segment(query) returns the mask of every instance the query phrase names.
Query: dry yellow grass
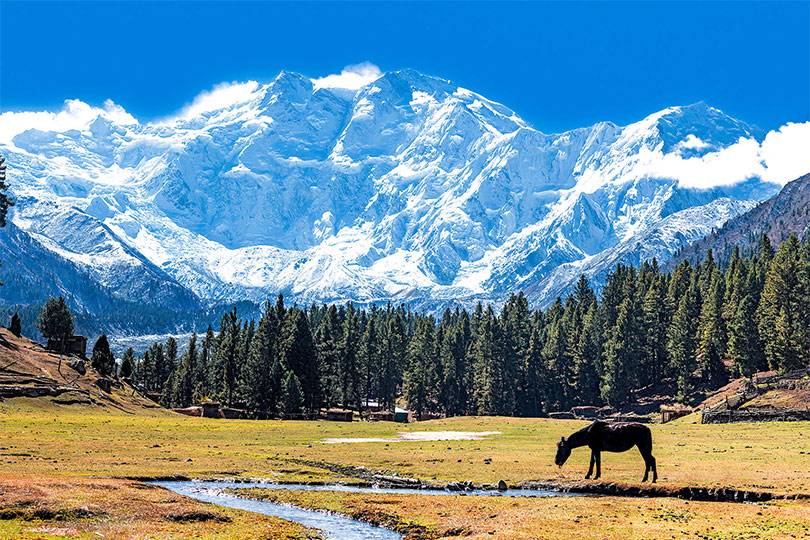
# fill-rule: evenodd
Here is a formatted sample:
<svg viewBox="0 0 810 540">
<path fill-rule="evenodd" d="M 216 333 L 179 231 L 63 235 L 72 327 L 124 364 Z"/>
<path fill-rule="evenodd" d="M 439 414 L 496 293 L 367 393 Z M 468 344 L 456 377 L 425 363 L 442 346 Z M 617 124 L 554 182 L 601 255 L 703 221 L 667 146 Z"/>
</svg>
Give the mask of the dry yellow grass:
<svg viewBox="0 0 810 540">
<path fill-rule="evenodd" d="M 55 479 L 51 477 L 28 475 L 24 477 L 0 477 L 0 539 L 17 540 L 55 538 L 93 539 L 104 538 L 129 539 L 156 539 L 197 538 L 213 540 L 296 539 L 316 538 L 316 533 L 301 526 L 271 517 L 255 515 L 196 502 L 156 487 L 138 482 L 110 479 L 65 478 Z"/>
<path fill-rule="evenodd" d="M 706 538 L 718 540 L 772 540 L 810 537 L 810 507 L 800 503 L 765 505 L 695 502 L 676 499 L 659 499 L 596 497 L 567 497 L 530 499 L 450 495 L 368 495 L 251 489 L 233 491 L 243 496 L 276 502 L 342 513 L 409 534 L 408 538 L 418 539 L 462 537 L 472 540 L 496 538 L 500 540 L 561 540 L 573 538 L 588 540 L 626 540 L 688 538 Z"/>
<path fill-rule="evenodd" d="M 810 409 L 810 389 L 796 389 L 792 390 L 786 389 L 774 389 L 763 394 L 744 404 L 742 408 L 767 408 Z"/>
<path fill-rule="evenodd" d="M 357 465 L 440 482 L 464 480 L 479 482 L 580 481 L 587 467 L 588 450 L 579 448 L 562 470 L 552 464 L 555 441 L 583 426 L 585 422 L 505 418 L 457 418 L 417 424 L 215 420 L 168 414 L 154 416 L 99 413 L 87 407 L 65 411 L 38 410 L 28 402 L 0 402 L 0 484 L 58 484 L 95 503 L 105 514 L 64 525 L 87 537 L 102 523 L 114 532 L 117 523 L 139 524 L 146 538 L 191 537 L 199 529 L 205 538 L 229 538 L 227 531 L 248 531 L 232 538 L 250 538 L 256 529 L 240 529 L 238 513 L 222 510 L 233 522 L 172 523 L 135 513 L 136 506 L 120 506 L 120 493 L 136 493 L 131 481 L 96 480 L 103 477 L 183 475 L 193 477 L 241 476 L 273 478 L 284 481 L 354 481 L 319 467 L 300 465 L 297 460 Z M 736 539 L 808 537 L 808 506 L 802 503 L 764 506 L 690 502 L 671 499 L 590 498 L 531 500 L 392 496 L 374 504 L 393 509 L 397 520 L 429 519 L 442 530 L 463 527 L 483 539 L 495 525 L 470 525 L 479 522 L 497 524 L 497 538 L 559 538 L 558 531 L 573 532 L 580 538 L 676 538 L 696 536 Z M 810 431 L 807 423 L 699 425 L 692 415 L 669 424 L 652 426 L 660 483 L 665 486 L 733 487 L 792 494 L 810 492 Z M 323 444 L 318 441 L 328 437 L 395 437 L 398 431 L 445 431 L 498 431 L 502 433 L 479 441 L 363 442 Z M 642 461 L 636 451 L 603 455 L 603 481 L 638 484 L 643 471 Z M 63 527 L 60 519 L 31 523 L 19 517 L 0 522 L 0 538 L 48 538 L 47 527 Z M 294 495 L 299 503 L 321 508 L 329 504 L 345 504 L 344 512 L 354 513 L 366 497 L 324 493 Z M 123 482 L 108 490 L 85 487 L 108 482 Z M 1 491 L 0 508 L 11 508 L 6 490 Z M 286 528 L 266 538 L 285 538 Z"/>
<path fill-rule="evenodd" d="M 158 476 L 162 475 L 270 477 L 285 480 L 346 480 L 335 473 L 290 463 L 290 458 L 363 466 L 436 481 L 472 480 L 478 482 L 562 481 L 581 480 L 587 468 L 588 449 L 577 449 L 562 470 L 553 465 L 554 444 L 561 437 L 583 426 L 584 422 L 505 418 L 458 418 L 417 424 L 215 420 L 172 415 L 156 417 L 19 411 L 7 403 L 0 405 L 0 465 L 6 474 L 42 474 L 84 476 Z M 792 494 L 810 492 L 810 431 L 807 423 L 781 423 L 706 425 L 694 424 L 692 415 L 664 425 L 652 425 L 660 484 L 675 486 L 732 487 Z M 328 445 L 317 442 L 326 437 L 394 437 L 399 430 L 416 431 L 498 431 L 502 434 L 478 441 L 341 443 Z M 603 455 L 603 481 L 639 484 L 644 466 L 636 450 L 624 453 Z"/>
</svg>

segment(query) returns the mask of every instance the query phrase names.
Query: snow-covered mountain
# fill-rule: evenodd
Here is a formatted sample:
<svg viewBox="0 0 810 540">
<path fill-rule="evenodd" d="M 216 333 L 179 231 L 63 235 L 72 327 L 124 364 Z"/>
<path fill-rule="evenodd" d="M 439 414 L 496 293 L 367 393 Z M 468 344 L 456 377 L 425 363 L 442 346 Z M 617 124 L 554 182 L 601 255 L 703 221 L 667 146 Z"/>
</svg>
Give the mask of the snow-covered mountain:
<svg viewBox="0 0 810 540">
<path fill-rule="evenodd" d="M 284 71 L 267 85 L 253 82 L 225 85 L 201 96 L 172 119 L 142 124 L 111 101 L 100 108 L 69 100 L 60 112 L 8 112 L 0 115 L 0 152 L 7 157 L 11 186 L 18 203 L 11 215 L 11 230 L 0 230 L 0 245 L 14 252 L 23 240 L 125 299 L 160 304 L 227 302 L 242 299 L 262 300 L 280 292 L 300 303 L 402 301 L 431 308 L 480 300 L 498 302 L 511 292 L 524 288 L 539 306 L 564 293 L 582 272 L 599 282 L 617 262 L 635 262 L 654 255 L 664 262 L 677 248 L 696 239 L 777 192 L 780 186 L 810 169 L 810 159 L 790 150 L 810 145 L 810 124 L 791 124 L 767 134 L 702 103 L 668 108 L 625 127 L 606 122 L 554 135 L 539 132 L 506 107 L 442 79 L 403 69 L 348 88 Z"/>
</svg>

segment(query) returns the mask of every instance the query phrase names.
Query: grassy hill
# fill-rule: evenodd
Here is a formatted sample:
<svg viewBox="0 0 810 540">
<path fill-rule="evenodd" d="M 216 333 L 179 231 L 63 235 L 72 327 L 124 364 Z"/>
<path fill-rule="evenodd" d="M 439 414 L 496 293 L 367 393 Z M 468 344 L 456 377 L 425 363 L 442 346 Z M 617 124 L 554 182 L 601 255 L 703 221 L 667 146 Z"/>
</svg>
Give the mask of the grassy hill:
<svg viewBox="0 0 810 540">
<path fill-rule="evenodd" d="M 86 370 L 84 374 L 70 367 L 71 361 L 81 361 L 78 357 L 66 355 L 60 360 L 60 355 L 46 350 L 39 344 L 25 337 L 16 337 L 8 329 L 0 328 L 0 410 L 18 409 L 28 411 L 88 410 L 103 413 L 112 412 L 130 414 L 165 415 L 169 413 L 152 402 L 136 393 L 131 386 L 112 379 L 109 393 L 103 390 L 97 382 L 103 377 L 85 361 Z"/>
</svg>

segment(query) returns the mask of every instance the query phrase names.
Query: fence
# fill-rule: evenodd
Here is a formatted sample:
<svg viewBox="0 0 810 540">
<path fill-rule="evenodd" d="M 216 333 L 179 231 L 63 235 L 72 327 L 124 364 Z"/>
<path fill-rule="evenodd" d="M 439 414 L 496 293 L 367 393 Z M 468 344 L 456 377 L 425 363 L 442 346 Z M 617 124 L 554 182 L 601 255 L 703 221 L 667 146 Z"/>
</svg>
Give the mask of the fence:
<svg viewBox="0 0 810 540">
<path fill-rule="evenodd" d="M 745 409 L 741 410 L 729 410 L 713 412 L 703 412 L 701 418 L 701 423 L 710 424 L 740 422 L 759 422 L 782 421 L 810 421 L 810 409 Z"/>
<path fill-rule="evenodd" d="M 759 422 L 774 421 L 795 421 L 810 420 L 810 409 L 771 409 L 749 408 L 740 411 L 739 407 L 748 401 L 772 389 L 810 389 L 810 369 L 801 369 L 782 374 L 777 374 L 761 377 L 754 376 L 751 381 L 745 384 L 742 391 L 710 407 L 705 407 L 701 414 L 701 423 Z"/>
</svg>

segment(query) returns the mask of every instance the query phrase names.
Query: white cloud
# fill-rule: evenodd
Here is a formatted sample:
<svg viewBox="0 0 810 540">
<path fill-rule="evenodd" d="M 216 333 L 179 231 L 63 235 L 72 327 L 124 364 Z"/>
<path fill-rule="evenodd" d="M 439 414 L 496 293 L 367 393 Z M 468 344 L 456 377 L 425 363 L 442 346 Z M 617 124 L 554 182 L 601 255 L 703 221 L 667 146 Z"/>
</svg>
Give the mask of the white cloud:
<svg viewBox="0 0 810 540">
<path fill-rule="evenodd" d="M 195 117 L 207 112 L 213 111 L 225 108 L 231 105 L 242 103 L 251 99 L 253 93 L 258 89 L 259 85 L 256 81 L 251 80 L 243 83 L 235 82 L 224 82 L 217 85 L 210 91 L 202 93 L 195 97 L 192 103 L 183 108 L 175 118 L 181 118 L 186 119 Z"/>
<path fill-rule="evenodd" d="M 137 120 L 129 114 L 120 106 L 108 99 L 104 104 L 104 108 L 93 107 L 79 100 L 66 100 L 63 108 L 56 112 L 45 111 L 31 112 L 7 112 L 0 115 L 0 143 L 9 145 L 15 136 L 27 130 L 32 129 L 43 131 L 64 132 L 70 130 L 83 130 L 98 117 L 102 116 L 116 123 L 125 125 L 138 124 Z"/>
<path fill-rule="evenodd" d="M 792 180 L 810 172 L 810 122 L 796 124 L 790 122 L 778 130 L 769 132 L 762 144 L 760 154 L 767 167 L 763 176 L 765 180 L 783 185 Z"/>
<path fill-rule="evenodd" d="M 356 90 L 370 83 L 379 78 L 383 74 L 377 65 L 367 62 L 344 67 L 340 74 L 334 74 L 311 80 L 316 88 L 339 88 L 352 90 Z"/>
<path fill-rule="evenodd" d="M 686 138 L 677 145 L 677 149 L 699 150 L 704 148 L 709 145 L 693 134 L 689 134 Z"/>
<path fill-rule="evenodd" d="M 114 102 L 110 99 L 106 99 L 104 103 L 105 116 L 114 122 L 119 124 L 126 125 L 138 124 L 138 121 L 133 116 L 126 112 L 124 108 Z"/>
<path fill-rule="evenodd" d="M 735 144 L 716 152 L 711 152 L 699 157 L 682 158 L 677 152 L 664 155 L 659 151 L 647 151 L 639 154 L 639 172 L 643 175 L 676 179 L 682 187 L 706 189 L 737 184 L 749 178 L 758 177 L 765 181 L 782 185 L 810 172 L 810 122 L 798 124 L 789 123 L 777 130 L 768 133 L 762 144 L 753 139 L 740 138 Z"/>
</svg>

